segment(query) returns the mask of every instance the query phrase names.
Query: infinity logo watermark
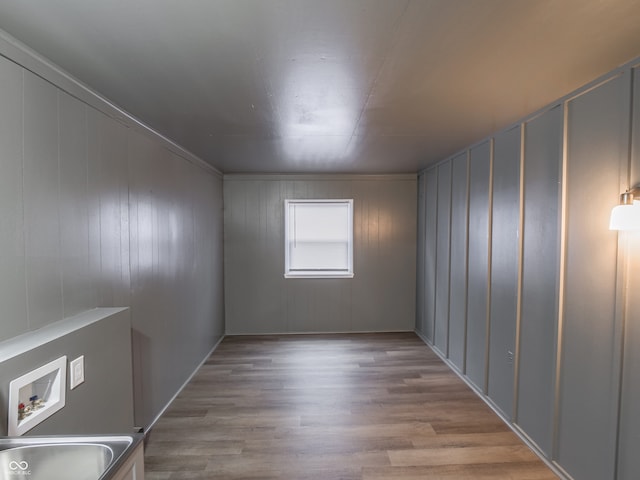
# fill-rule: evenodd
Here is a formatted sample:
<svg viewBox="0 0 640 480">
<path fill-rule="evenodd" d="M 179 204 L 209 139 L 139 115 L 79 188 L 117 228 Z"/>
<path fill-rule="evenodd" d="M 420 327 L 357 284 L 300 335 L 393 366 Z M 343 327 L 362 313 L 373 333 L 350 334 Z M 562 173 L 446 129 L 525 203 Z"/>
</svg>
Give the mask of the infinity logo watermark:
<svg viewBox="0 0 640 480">
<path fill-rule="evenodd" d="M 27 470 L 29 466 L 28 462 L 24 461 L 20 462 L 12 461 L 9 464 L 9 468 L 12 470 L 19 470 L 17 469 L 23 470 Z"/>
<path fill-rule="evenodd" d="M 14 475 L 25 475 L 23 476 L 31 475 L 31 471 L 29 469 L 29 465 L 27 461 L 12 461 L 7 465 L 11 471 L 9 474 Z"/>
</svg>

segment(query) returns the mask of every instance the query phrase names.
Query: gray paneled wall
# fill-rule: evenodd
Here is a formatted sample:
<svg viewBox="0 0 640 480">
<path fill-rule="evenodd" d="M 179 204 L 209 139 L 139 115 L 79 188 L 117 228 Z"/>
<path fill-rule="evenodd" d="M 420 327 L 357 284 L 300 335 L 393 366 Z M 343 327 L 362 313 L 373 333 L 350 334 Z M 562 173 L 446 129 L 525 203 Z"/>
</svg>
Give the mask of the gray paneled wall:
<svg viewBox="0 0 640 480">
<path fill-rule="evenodd" d="M 148 427 L 224 333 L 222 259 L 222 177 L 175 154 L 160 137 L 126 126 L 53 85 L 55 71 L 47 81 L 0 55 L 0 302 L 3 311 L 0 323 L 0 341 L 7 340 L 92 308 L 103 306 L 130 306 L 134 345 L 135 419 L 137 425 Z"/>
<path fill-rule="evenodd" d="M 491 272 L 490 295 L 488 394 L 505 415 L 510 419 L 513 409 L 515 340 L 517 324 L 518 274 L 520 199 L 520 166 L 521 128 L 517 126 L 496 136 L 494 142 L 493 169 L 493 188 L 491 238 Z"/>
<path fill-rule="evenodd" d="M 451 361 L 460 372 L 465 372 L 466 329 L 467 313 L 467 262 L 468 188 L 468 154 L 465 152 L 452 159 L 451 241 L 450 266 L 449 336 L 449 357 Z"/>
<path fill-rule="evenodd" d="M 517 413 L 516 422 L 547 456 L 551 455 L 554 419 L 557 339 L 558 300 L 559 294 L 560 206 L 561 198 L 563 110 L 562 106 L 557 106 L 524 124 L 525 138 L 523 197 L 523 214 L 522 277 L 520 317 L 520 335 L 518 341 Z"/>
<path fill-rule="evenodd" d="M 557 461 L 576 478 L 612 478 L 615 468 L 615 449 L 621 346 L 617 324 L 616 284 L 617 278 L 617 234 L 607 229 L 611 208 L 618 200 L 622 175 L 627 176 L 630 106 L 630 74 L 625 73 L 568 102 L 566 180 L 565 267 L 560 376 Z"/>
<path fill-rule="evenodd" d="M 129 255 L 129 204 L 128 159 L 127 147 L 128 137 L 135 137 L 134 132 L 128 132 L 126 128 L 99 112 L 89 108 L 87 112 L 88 136 L 87 141 L 89 202 L 92 210 L 89 219 L 90 243 L 90 260 L 101 273 L 94 281 L 99 304 L 112 305 L 129 305 L 130 276 Z"/>
<path fill-rule="evenodd" d="M 620 421 L 618 467 L 618 480 L 634 480 L 640 471 L 640 434 L 640 380 L 640 312 L 640 296 L 636 292 L 640 291 L 640 232 L 629 232 L 619 240 L 619 248 L 628 261 L 628 268 L 625 286 L 628 293 L 625 306 L 627 314 L 625 329 Z M 634 94 L 633 101 L 631 166 L 629 186 L 640 186 L 640 95 Z M 640 72 L 637 68 L 633 70 L 633 92 L 640 92 Z"/>
<path fill-rule="evenodd" d="M 224 178 L 225 220 L 225 288 L 226 330 L 229 334 L 315 332 L 384 331 L 413 330 L 415 320 L 417 184 L 415 175 L 388 176 L 255 176 L 231 175 Z M 326 198 L 354 198 L 354 279 L 284 279 L 284 201 L 288 199 Z"/>
<path fill-rule="evenodd" d="M 0 302 L 3 310 L 0 325 L 0 341 L 23 333 L 28 328 L 27 317 L 25 250 L 22 147 L 23 149 L 23 71 L 8 60 L 0 57 L 0 114 L 0 144 L 2 151 L 0 155 L 0 217 Z"/>
<path fill-rule="evenodd" d="M 436 278 L 435 321 L 434 346 L 446 355 L 448 351 L 449 323 L 449 298 L 450 276 L 450 242 L 451 208 L 451 162 L 445 162 L 438 167 L 437 229 L 436 248 Z"/>
<path fill-rule="evenodd" d="M 143 425 L 148 425 L 178 390 L 224 333 L 223 298 L 222 178 L 205 172 L 162 147 L 145 135 L 129 136 L 128 145 L 130 240 L 124 245 L 130 249 L 131 305 L 134 332 L 134 373 L 143 380 L 142 385 L 136 384 L 135 399 L 145 417 L 135 419 Z"/>
<path fill-rule="evenodd" d="M 486 142 L 470 149 L 469 186 L 468 262 L 467 295 L 467 302 L 466 365 L 465 374 L 478 388 L 484 391 L 486 387 L 486 365 L 488 357 L 487 345 L 488 335 L 488 304 L 490 272 L 490 255 L 491 171 L 491 162 L 492 142 Z"/>
<path fill-rule="evenodd" d="M 424 174 L 426 186 L 425 196 L 426 200 L 425 213 L 425 221 L 426 229 L 424 246 L 418 246 L 425 251 L 425 270 L 424 274 L 425 280 L 425 291 L 421 293 L 421 301 L 424 305 L 425 316 L 423 333 L 430 342 L 434 343 L 435 321 L 435 312 L 437 252 L 436 253 L 437 241 L 437 229 L 429 227 L 437 224 L 438 188 L 438 181 L 437 174 L 438 170 L 434 168 L 429 170 Z"/>
<path fill-rule="evenodd" d="M 25 257 L 27 296 L 27 308 L 29 328 L 36 329 L 50 323 L 53 318 L 59 319 L 63 318 L 62 268 L 59 207 L 60 203 L 58 145 L 58 93 L 56 88 L 40 78 L 26 73 L 23 79 L 23 145 L 22 158 L 23 172 L 23 190 L 25 234 Z"/>
<path fill-rule="evenodd" d="M 426 231 L 417 248 L 429 251 L 429 238 L 450 239 L 449 260 L 438 255 L 436 263 L 425 262 L 419 275 L 437 280 L 433 285 L 426 281 L 416 300 L 424 305 L 424 311 L 449 312 L 448 326 L 436 326 L 435 337 L 426 324 L 416 321 L 416 329 L 473 385 L 494 408 L 565 476 L 579 480 L 626 479 L 637 478 L 640 418 L 640 319 L 637 297 L 639 234 L 611 232 L 607 221 L 621 191 L 639 182 L 640 84 L 630 63 L 516 125 L 421 173 L 426 189 L 422 216 Z M 443 222 L 440 190 L 451 191 L 450 223 Z M 439 344 L 438 327 L 449 331 L 448 353 Z M 451 178 L 438 172 L 451 167 Z M 437 294 L 441 288 L 448 289 L 449 297 Z M 449 275 L 441 271 L 442 264 L 448 265 Z"/>
<path fill-rule="evenodd" d="M 97 298 L 92 283 L 92 269 L 97 272 L 99 265 L 96 261 L 91 262 L 92 255 L 98 252 L 96 236 L 88 241 L 90 229 L 89 213 L 93 209 L 89 203 L 88 172 L 88 112 L 84 105 L 67 95 L 61 95 L 59 106 L 60 123 L 59 138 L 60 149 L 59 154 L 60 208 L 60 241 L 62 265 L 62 291 L 65 298 L 63 304 L 64 309 L 63 316 L 69 317 L 95 306 Z"/>
</svg>

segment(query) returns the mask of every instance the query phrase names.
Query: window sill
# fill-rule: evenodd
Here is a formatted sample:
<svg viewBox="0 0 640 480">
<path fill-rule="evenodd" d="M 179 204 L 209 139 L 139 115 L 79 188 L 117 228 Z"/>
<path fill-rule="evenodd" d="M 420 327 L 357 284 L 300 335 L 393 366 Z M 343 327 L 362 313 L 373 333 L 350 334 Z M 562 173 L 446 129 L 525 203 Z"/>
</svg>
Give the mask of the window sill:
<svg viewBox="0 0 640 480">
<path fill-rule="evenodd" d="M 354 272 L 347 272 L 343 273 L 337 272 L 329 272 L 301 271 L 299 272 L 289 272 L 284 274 L 285 278 L 324 278 L 328 279 L 333 278 L 354 278 Z"/>
</svg>

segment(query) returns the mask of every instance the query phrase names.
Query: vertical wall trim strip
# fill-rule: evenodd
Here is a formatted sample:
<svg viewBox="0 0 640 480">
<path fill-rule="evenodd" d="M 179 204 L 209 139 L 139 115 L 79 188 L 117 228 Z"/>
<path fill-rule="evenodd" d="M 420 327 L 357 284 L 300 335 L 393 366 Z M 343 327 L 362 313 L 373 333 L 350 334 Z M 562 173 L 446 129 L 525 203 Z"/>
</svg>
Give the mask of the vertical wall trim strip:
<svg viewBox="0 0 640 480">
<path fill-rule="evenodd" d="M 418 173 L 418 178 L 416 179 L 417 185 L 416 191 L 418 199 L 418 204 L 416 208 L 416 212 L 418 215 L 418 219 L 416 223 L 416 317 L 415 330 L 421 330 L 422 320 L 420 317 L 420 313 L 422 310 L 420 306 L 420 291 L 418 288 L 420 284 L 420 249 L 422 248 L 420 245 L 420 222 L 422 218 L 420 206 L 421 203 L 420 198 L 420 192 L 422 181 L 422 173 Z M 349 319 L 351 319 L 351 315 L 349 315 Z M 424 190 L 423 195 L 424 197 Z M 355 224 L 354 229 L 355 231 Z"/>
<path fill-rule="evenodd" d="M 90 189 L 90 182 L 92 178 L 90 175 L 90 135 L 89 106 L 83 103 L 84 124 L 85 132 L 86 132 L 84 144 L 85 166 L 84 178 L 85 186 L 85 198 L 87 202 L 86 208 L 89 209 Z M 92 250 L 91 239 L 91 223 L 90 219 L 87 223 L 87 227 L 86 246 L 88 254 L 88 263 L 90 269 L 92 264 L 91 255 Z M 131 286 L 131 262 L 129 261 L 127 265 L 129 284 L 129 291 L 132 291 Z M 130 219 L 130 202 L 128 198 L 127 205 L 127 214 Z M 131 234 L 127 236 L 129 243 L 128 248 L 129 256 L 131 251 L 130 244 Z M 127 174 L 127 188 L 129 188 L 130 178 Z M 126 160 L 128 166 L 128 148 L 126 151 L 127 156 Z M 96 295 L 94 291 L 93 296 L 94 302 Z"/>
<path fill-rule="evenodd" d="M 560 177 L 561 184 L 560 205 L 560 221 L 559 230 L 560 234 L 558 284 L 557 309 L 556 349 L 555 364 L 555 378 L 553 424 L 553 434 L 551 452 L 551 459 L 555 461 L 558 457 L 559 444 L 558 444 L 560 413 L 561 387 L 561 367 L 564 309 L 564 299 L 566 268 L 567 222 L 567 184 L 568 154 L 568 131 L 569 99 L 563 103 L 562 157 Z"/>
<path fill-rule="evenodd" d="M 132 183 L 133 176 L 132 167 L 133 162 L 131 153 L 132 147 L 131 129 L 128 128 L 124 133 L 124 145 L 126 169 L 126 178 L 127 188 L 126 192 L 127 202 L 127 207 L 126 207 L 128 227 L 127 239 L 128 259 L 126 267 L 128 278 L 128 293 L 130 300 L 134 291 L 132 282 L 133 274 L 133 269 L 131 257 L 132 255 L 132 215 L 133 208 Z M 87 140 L 87 177 L 90 178 L 89 169 L 89 143 Z M 88 108 L 86 112 L 87 122 L 87 138 L 89 138 L 89 112 Z M 224 302 L 224 284 L 222 287 L 222 298 Z M 224 319 L 224 310 L 221 317 Z M 194 231 L 195 229 L 195 219 L 194 217 Z M 194 243 L 195 241 L 195 232 L 194 234 Z M 222 187 L 220 192 L 222 195 Z M 133 375 L 137 375 L 134 371 Z"/>
<path fill-rule="evenodd" d="M 56 131 L 57 149 L 56 153 L 57 157 L 57 218 L 58 240 L 60 243 L 60 249 L 59 253 L 60 257 L 59 288 L 61 300 L 61 305 L 63 318 L 64 318 L 66 309 L 65 309 L 64 280 L 64 269 L 62 266 L 62 258 L 63 254 L 62 245 L 62 233 L 61 196 L 61 186 L 62 182 L 61 173 L 61 126 L 61 91 L 56 88 L 56 124 Z"/>
<path fill-rule="evenodd" d="M 517 295 L 516 318 L 514 365 L 513 404 L 512 422 L 517 422 L 518 416 L 519 385 L 521 337 L 522 297 L 523 273 L 524 222 L 525 220 L 524 202 L 525 192 L 525 159 L 526 123 L 522 123 L 520 127 L 520 153 L 519 190 L 519 215 L 518 238 L 518 259 Z"/>
<path fill-rule="evenodd" d="M 427 338 L 427 325 L 428 317 L 427 310 L 428 306 L 427 277 L 428 274 L 427 269 L 428 260 L 427 256 L 428 254 L 427 249 L 428 245 L 427 234 L 428 229 L 427 222 L 427 214 L 428 210 L 427 199 L 427 188 L 428 184 L 427 171 L 422 174 L 423 194 L 423 243 L 422 247 L 423 253 L 423 260 L 422 264 L 423 276 L 423 290 L 421 298 L 422 304 L 422 317 L 420 326 L 422 334 Z"/>
<path fill-rule="evenodd" d="M 463 349 L 462 372 L 466 376 L 467 370 L 467 347 L 468 337 L 467 333 L 468 321 L 468 297 L 469 277 L 468 273 L 469 269 L 469 223 L 470 217 L 469 213 L 470 205 L 470 149 L 467 149 L 466 154 L 466 197 L 465 202 L 466 206 L 465 219 L 465 271 L 464 275 L 465 289 L 465 299 L 464 318 L 463 323 L 464 327 L 463 340 Z"/>
<path fill-rule="evenodd" d="M 486 329 L 485 352 L 485 373 L 483 391 L 488 396 L 489 384 L 490 348 L 491 314 L 491 290 L 492 268 L 492 247 L 493 203 L 494 162 L 495 144 L 495 136 L 490 139 L 489 195 L 488 208 L 488 237 L 487 280 L 486 303 Z"/>
<path fill-rule="evenodd" d="M 437 231 L 434 236 L 435 242 L 433 248 L 434 257 L 433 272 L 433 295 L 430 297 L 433 299 L 432 312 L 432 337 L 431 342 L 435 347 L 436 337 L 436 330 L 437 326 L 436 315 L 436 310 L 438 286 L 437 278 L 438 266 L 438 240 L 437 229 L 439 218 L 439 193 L 440 189 L 439 180 L 439 167 L 434 167 L 435 177 L 435 223 L 432 227 Z"/>
<path fill-rule="evenodd" d="M 421 269 L 422 281 L 422 287 L 423 289 L 417 297 L 422 304 L 420 309 L 421 313 L 419 328 L 422 334 L 426 336 L 426 322 L 427 318 L 426 311 L 426 303 L 427 295 L 426 293 L 427 277 L 426 267 L 427 263 L 427 230 L 426 226 L 427 208 L 427 173 L 423 172 L 419 178 L 422 189 L 422 225 L 423 243 L 418 247 L 422 249 L 422 256 L 423 254 Z"/>
<path fill-rule="evenodd" d="M 27 238 L 28 234 L 26 226 L 25 186 L 25 87 L 25 70 L 21 68 L 21 153 L 21 196 L 22 194 L 21 202 L 22 210 L 21 208 L 23 234 L 22 243 L 23 250 L 22 267 L 25 273 L 27 270 L 27 259 L 28 255 L 27 248 Z M 30 330 L 33 326 L 31 324 L 29 306 L 29 286 L 28 275 L 25 274 L 24 278 L 25 292 L 25 309 L 27 325 Z"/>
</svg>

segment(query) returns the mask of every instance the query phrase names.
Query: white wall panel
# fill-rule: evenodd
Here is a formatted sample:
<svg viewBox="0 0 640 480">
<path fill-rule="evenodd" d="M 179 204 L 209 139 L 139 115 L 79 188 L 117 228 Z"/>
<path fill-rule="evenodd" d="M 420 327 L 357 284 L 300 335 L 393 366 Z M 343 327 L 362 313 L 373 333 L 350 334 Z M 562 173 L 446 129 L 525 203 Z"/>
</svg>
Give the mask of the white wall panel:
<svg viewBox="0 0 640 480">
<path fill-rule="evenodd" d="M 465 365 L 467 292 L 467 234 L 468 212 L 468 156 L 465 152 L 452 159 L 452 196 L 451 213 L 450 294 L 449 319 L 449 358 L 460 372 L 464 372 Z"/>
<path fill-rule="evenodd" d="M 491 253 L 490 314 L 488 394 L 508 419 L 512 417 L 514 394 L 514 367 L 516 340 L 519 261 L 520 195 L 521 128 L 518 126 L 497 135 L 494 140 L 492 222 Z"/>
<path fill-rule="evenodd" d="M 617 234 L 607 229 L 612 206 L 618 202 L 621 175 L 628 162 L 630 85 L 629 74 L 625 73 L 568 102 L 567 161 L 567 184 L 566 265 L 559 415 L 558 460 L 571 475 L 582 480 L 612 478 L 614 474 L 619 376 L 620 340 L 616 323 Z"/>
<path fill-rule="evenodd" d="M 546 455 L 551 455 L 554 413 L 556 352 L 557 348 L 558 290 L 560 235 L 559 229 L 560 215 L 560 191 L 562 154 L 563 107 L 557 106 L 525 124 L 525 158 L 524 162 L 522 284 L 521 319 L 519 345 L 519 366 L 517 415 L 516 422 Z"/>
<path fill-rule="evenodd" d="M 0 276 L 0 304 L 3 310 L 0 332 L 0 341 L 15 336 L 28 330 L 26 297 L 23 202 L 23 73 L 20 67 L 0 56 L 0 213 Z"/>
<path fill-rule="evenodd" d="M 475 147 L 470 150 L 469 185 L 469 227 L 467 307 L 467 315 L 466 376 L 480 389 L 485 391 L 487 352 L 488 303 L 490 266 L 490 236 L 491 226 L 490 222 L 491 182 L 491 142 L 485 142 Z"/>
<path fill-rule="evenodd" d="M 58 106 L 58 91 L 54 86 L 26 71 L 24 77 L 24 197 L 26 253 L 26 275 L 27 279 L 29 328 L 36 329 L 63 318 L 63 307 L 59 208 L 60 204 L 59 181 Z"/>
<path fill-rule="evenodd" d="M 262 177 L 225 176 L 225 304 L 228 333 L 240 334 L 249 333 L 412 330 L 415 324 L 416 240 L 416 179 L 411 177 L 395 178 L 339 177 Z M 284 279 L 284 200 L 288 198 L 354 198 L 354 279 Z"/>
<path fill-rule="evenodd" d="M 437 218 L 436 277 L 435 322 L 434 345 L 444 356 L 448 356 L 449 324 L 449 298 L 450 276 L 450 235 L 451 213 L 451 162 L 447 161 L 438 166 L 438 185 Z"/>
</svg>

